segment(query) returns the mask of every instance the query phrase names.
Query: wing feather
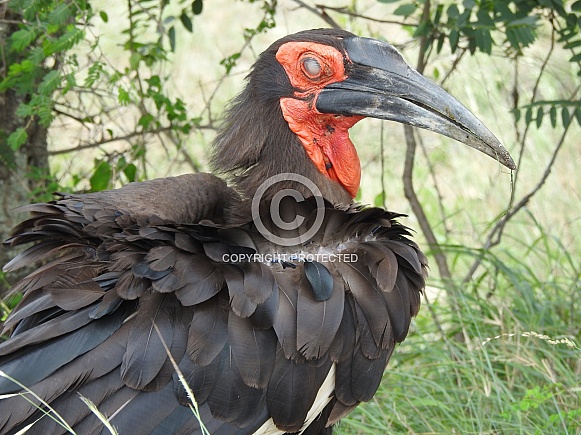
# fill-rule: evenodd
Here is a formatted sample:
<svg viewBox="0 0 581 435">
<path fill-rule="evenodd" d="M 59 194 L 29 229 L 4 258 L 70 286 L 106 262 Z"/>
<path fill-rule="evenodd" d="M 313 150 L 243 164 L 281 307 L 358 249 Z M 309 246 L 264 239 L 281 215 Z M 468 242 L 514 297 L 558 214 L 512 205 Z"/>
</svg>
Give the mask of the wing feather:
<svg viewBox="0 0 581 435">
<path fill-rule="evenodd" d="M 121 376 L 127 385 L 136 389 L 144 389 L 148 391 L 156 391 L 162 388 L 169 380 L 173 371 L 162 340 L 167 344 L 174 359 L 180 361 L 186 347 L 186 334 L 185 325 L 190 322 L 183 318 L 187 317 L 186 310 L 180 308 L 179 304 L 173 295 L 167 295 L 151 292 L 142 298 L 137 316 L 133 322 L 131 332 L 121 367 Z M 159 335 L 154 325 L 159 329 Z"/>
<path fill-rule="evenodd" d="M 379 347 L 384 348 L 388 346 L 391 329 L 388 312 L 384 300 L 382 293 L 374 279 L 357 263 L 337 262 L 336 266 L 342 277 L 358 303 L 362 308 L 365 315 L 375 342 Z"/>
<path fill-rule="evenodd" d="M 101 344 L 115 332 L 122 324 L 125 314 L 124 310 L 119 310 L 109 316 L 89 323 L 81 328 L 62 336 L 57 340 L 48 340 L 44 343 L 24 352 L 20 352 L 0 358 L 0 365 L 5 373 L 25 385 L 32 385 L 40 381 L 76 358 Z M 0 378 L 0 394 L 5 394 L 15 392 L 21 388 L 6 378 Z M 34 366 L 34 370 L 29 369 Z"/>
<path fill-rule="evenodd" d="M 305 363 L 298 363 L 286 358 L 283 351 L 278 350 L 275 367 L 266 392 L 266 402 L 268 410 L 278 428 L 288 432 L 296 432 L 300 430 L 305 420 L 307 414 L 314 402 L 317 393 L 331 366 L 331 362 L 327 357 L 323 364 L 318 367 Z"/>
<path fill-rule="evenodd" d="M 275 360 L 277 340 L 274 331 L 270 329 L 265 330 L 253 329 L 250 319 L 238 317 L 234 312 L 230 312 L 228 322 L 228 335 L 234 360 L 237 366 L 244 383 L 250 387 L 262 389 L 266 387 L 271 376 Z"/>
<path fill-rule="evenodd" d="M 331 281 L 333 288 L 328 299 L 321 301 L 317 300 L 314 294 L 312 286 L 306 276 L 302 276 L 297 299 L 297 341 L 296 346 L 298 350 L 307 360 L 320 359 L 326 354 L 339 328 L 343 314 L 345 292 L 340 278 Z"/>
<path fill-rule="evenodd" d="M 228 337 L 227 326 L 228 312 L 221 307 L 217 299 L 212 299 L 195 306 L 192 320 L 190 324 L 188 333 L 187 352 L 191 359 L 196 363 L 200 365 L 205 366 L 211 363 L 223 349 Z"/>
</svg>

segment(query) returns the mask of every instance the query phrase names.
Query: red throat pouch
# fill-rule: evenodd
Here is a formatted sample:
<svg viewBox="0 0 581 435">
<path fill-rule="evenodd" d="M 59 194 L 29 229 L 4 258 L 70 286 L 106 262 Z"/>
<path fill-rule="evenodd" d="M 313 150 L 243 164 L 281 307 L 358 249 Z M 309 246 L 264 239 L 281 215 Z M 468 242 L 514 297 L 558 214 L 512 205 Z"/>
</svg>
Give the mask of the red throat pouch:
<svg viewBox="0 0 581 435">
<path fill-rule="evenodd" d="M 337 182 L 354 198 L 360 186 L 361 171 L 360 162 L 355 148 L 349 137 L 348 129 L 364 117 L 358 116 L 344 116 L 329 114 L 320 114 L 309 101 L 292 98 L 282 98 L 280 103 L 284 117 L 292 131 L 298 136 L 308 155 L 320 172 Z"/>
</svg>

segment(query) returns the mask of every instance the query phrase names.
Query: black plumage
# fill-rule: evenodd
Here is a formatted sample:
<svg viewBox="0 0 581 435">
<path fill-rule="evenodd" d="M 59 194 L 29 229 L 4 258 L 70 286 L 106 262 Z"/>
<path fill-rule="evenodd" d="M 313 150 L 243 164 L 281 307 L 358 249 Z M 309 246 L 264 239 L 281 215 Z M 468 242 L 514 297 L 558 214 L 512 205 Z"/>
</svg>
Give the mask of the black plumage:
<svg viewBox="0 0 581 435">
<path fill-rule="evenodd" d="M 398 220 L 402 215 L 351 203 L 359 168 L 346 130 L 365 114 L 414 124 L 390 110 L 398 95 L 387 98 L 371 73 L 396 74 L 408 68 L 399 55 L 386 44 L 334 30 L 314 30 L 282 38 L 261 55 L 249 76 L 249 83 L 230 108 L 216 142 L 213 164 L 229 183 L 212 174 L 194 174 L 130 184 L 117 190 L 86 194 L 62 194 L 49 203 L 25 206 L 31 217 L 17 226 L 6 244 L 12 246 L 33 243 L 4 267 L 8 271 L 39 263 L 43 265 L 13 287 L 25 295 L 3 326 L 12 337 L 0 345 L 0 369 L 38 395 L 30 401 L 21 386 L 2 376 L 0 382 L 0 434 L 14 433 L 31 424 L 29 433 L 65 433 L 47 404 L 78 433 L 104 432 L 104 425 L 79 397 L 88 397 L 122 434 L 200 434 L 200 422 L 192 411 L 188 388 L 194 392 L 202 422 L 211 433 L 330 433 L 329 427 L 375 393 L 395 345 L 407 336 L 412 316 L 417 315 L 427 272 L 426 259 Z M 435 119 L 429 128 L 454 137 L 453 128 L 462 130 L 465 143 L 492 148 L 509 168 L 513 164 L 496 139 L 454 100 L 445 100 L 445 111 L 421 102 L 426 80 L 410 71 L 407 84 L 418 81 L 418 110 Z M 308 77 L 302 68 L 305 57 L 325 64 L 318 78 Z M 361 85 L 348 85 L 349 80 L 371 81 L 362 101 L 377 98 L 371 108 L 359 102 Z M 321 195 L 308 194 L 308 188 L 287 174 L 299 174 L 317 187 Z M 252 202 L 264 180 L 278 178 L 253 207 Z M 353 98 L 341 106 L 333 103 L 336 96 L 355 92 Z M 350 59 L 364 59 L 366 46 L 375 57 L 361 64 Z M 279 197 L 289 190 L 303 195 Z M 293 113 L 286 104 L 299 104 Z"/>
</svg>

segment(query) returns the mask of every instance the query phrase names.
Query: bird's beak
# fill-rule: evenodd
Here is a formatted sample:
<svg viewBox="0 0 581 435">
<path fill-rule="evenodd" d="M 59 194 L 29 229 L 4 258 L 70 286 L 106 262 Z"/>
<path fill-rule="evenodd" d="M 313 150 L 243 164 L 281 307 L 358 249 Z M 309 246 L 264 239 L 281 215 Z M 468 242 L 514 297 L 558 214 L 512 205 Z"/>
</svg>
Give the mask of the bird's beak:
<svg viewBox="0 0 581 435">
<path fill-rule="evenodd" d="M 390 120 L 430 130 L 448 136 L 474 148 L 496 159 L 510 169 L 516 169 L 515 163 L 508 152 L 494 135 L 467 109 L 457 100 L 441 88 L 411 68 L 394 47 L 386 43 L 366 38 L 354 37 L 343 40 L 347 54 L 353 64 L 346 80 L 327 85 L 320 93 L 316 102 L 317 110 L 322 113 L 331 113 L 343 115 L 355 115 Z"/>
</svg>

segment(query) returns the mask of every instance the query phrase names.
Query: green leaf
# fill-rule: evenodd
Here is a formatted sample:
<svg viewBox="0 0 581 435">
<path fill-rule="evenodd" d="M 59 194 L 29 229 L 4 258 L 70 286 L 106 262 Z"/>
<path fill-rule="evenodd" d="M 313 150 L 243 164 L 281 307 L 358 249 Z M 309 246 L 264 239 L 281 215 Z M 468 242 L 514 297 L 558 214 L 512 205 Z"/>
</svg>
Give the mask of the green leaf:
<svg viewBox="0 0 581 435">
<path fill-rule="evenodd" d="M 101 62 L 97 61 L 91 65 L 88 70 L 87 76 L 84 83 L 84 86 L 88 87 L 92 87 L 95 82 L 100 78 L 102 73 L 104 72 L 103 65 Z"/>
<path fill-rule="evenodd" d="M 493 29 L 496 27 L 494 22 L 492 18 L 490 17 L 486 11 L 482 10 L 481 10 L 477 12 L 477 17 L 476 26 L 479 27 L 483 27 L 491 29 Z"/>
<path fill-rule="evenodd" d="M 557 108 L 554 106 L 552 106 L 549 112 L 551 124 L 553 128 L 555 128 L 557 123 Z"/>
<path fill-rule="evenodd" d="M 151 88 L 155 91 L 157 92 L 161 91 L 162 84 L 161 81 L 160 77 L 157 75 L 152 75 L 151 77 L 145 80 L 149 86 Z"/>
<path fill-rule="evenodd" d="M 576 48 L 581 46 L 581 40 L 577 40 L 575 41 L 569 42 L 564 45 L 563 48 L 566 49 L 571 49 Z"/>
<path fill-rule="evenodd" d="M 383 207 L 385 198 L 385 192 L 383 191 L 374 197 L 374 205 L 377 207 Z"/>
<path fill-rule="evenodd" d="M 401 0 L 378 0 L 379 3 L 389 4 L 390 3 L 394 3 L 399 1 Z"/>
<path fill-rule="evenodd" d="M 528 107 L 526 112 L 525 115 L 525 121 L 526 125 L 529 125 L 531 123 L 532 119 L 532 108 L 530 107 Z"/>
<path fill-rule="evenodd" d="M 571 6 L 571 10 L 576 11 L 581 11 L 581 0 L 574 2 Z"/>
<path fill-rule="evenodd" d="M 10 40 L 11 40 L 10 50 L 14 51 L 19 52 L 26 48 L 35 38 L 35 34 L 32 30 L 22 29 L 12 33 Z"/>
<path fill-rule="evenodd" d="M 489 31 L 484 29 L 477 29 L 475 32 L 475 38 L 477 47 L 484 53 L 491 54 L 492 46 L 492 39 Z"/>
<path fill-rule="evenodd" d="M 144 130 L 147 130 L 151 124 L 155 119 L 155 117 L 151 114 L 148 113 L 141 116 L 138 122 L 138 125 L 142 126 Z"/>
<path fill-rule="evenodd" d="M 106 12 L 102 11 L 100 11 L 99 14 L 103 22 L 107 23 L 109 19 L 108 20 L 108 16 Z"/>
<path fill-rule="evenodd" d="M 72 26 L 67 26 L 66 32 L 56 40 L 46 40 L 43 45 L 43 49 L 46 56 L 65 51 L 70 49 L 78 43 L 84 40 L 85 35 L 84 31 L 75 27 L 71 25 Z"/>
<path fill-rule="evenodd" d="M 25 103 L 21 103 L 18 107 L 16 111 L 16 115 L 23 118 L 28 116 L 32 116 L 35 112 L 33 107 L 29 104 Z"/>
<path fill-rule="evenodd" d="M 171 27 L 168 32 L 168 36 L 170 44 L 170 50 L 173 52 L 175 52 L 176 44 L 176 34 L 175 27 Z"/>
<path fill-rule="evenodd" d="M 183 11 L 181 15 L 180 16 L 180 20 L 188 32 L 192 33 L 193 31 L 193 25 L 191 20 L 185 12 Z"/>
<path fill-rule="evenodd" d="M 435 15 L 433 21 L 433 25 L 434 27 L 438 27 L 438 25 L 440 22 L 443 12 L 443 5 L 439 4 L 437 7 Z"/>
<path fill-rule="evenodd" d="M 404 16 L 408 16 L 415 12 L 416 8 L 418 7 L 414 4 L 403 4 L 398 7 L 393 13 L 395 15 Z"/>
<path fill-rule="evenodd" d="M 443 33 L 441 33 L 438 38 L 437 46 L 436 51 L 437 49 L 437 53 L 440 53 L 443 47 L 445 40 L 445 36 L 447 36 Z"/>
<path fill-rule="evenodd" d="M 137 167 L 133 164 L 128 164 L 123 170 L 123 172 L 127 178 L 129 182 L 133 182 L 137 180 L 136 179 Z"/>
<path fill-rule="evenodd" d="M 137 70 L 139 66 L 140 61 L 142 60 L 142 56 L 138 53 L 137 52 L 133 52 L 130 57 L 129 62 L 131 71 L 132 70 Z"/>
<path fill-rule="evenodd" d="M 569 62 L 577 62 L 581 61 L 581 53 L 579 53 L 573 56 L 569 59 Z"/>
<path fill-rule="evenodd" d="M 53 91 L 59 87 L 61 83 L 61 77 L 58 70 L 52 70 L 45 75 L 42 81 L 39 86 L 38 90 L 40 94 L 47 95 L 51 95 Z"/>
<path fill-rule="evenodd" d="M 63 89 L 62 91 L 63 95 L 65 94 L 72 88 L 77 84 L 75 75 L 71 72 L 64 75 L 65 80 L 66 84 Z"/>
<path fill-rule="evenodd" d="M 577 121 L 579 125 L 580 127 L 581 125 L 581 108 L 579 107 L 578 106 L 575 110 L 574 114 Z"/>
<path fill-rule="evenodd" d="M 423 21 L 417 26 L 412 36 L 415 38 L 424 35 L 428 34 L 431 29 L 428 22 Z"/>
<path fill-rule="evenodd" d="M 449 38 L 451 50 L 451 51 L 453 54 L 456 50 L 458 45 L 459 39 L 459 32 L 456 30 L 452 30 L 450 33 Z"/>
<path fill-rule="evenodd" d="M 507 28 L 506 31 L 506 38 L 510 44 L 515 50 L 519 50 L 520 46 L 515 30 L 511 28 Z"/>
<path fill-rule="evenodd" d="M 52 24 L 60 25 L 65 23 L 71 16 L 71 12 L 67 3 L 64 2 L 59 4 L 52 10 L 48 16 L 47 21 Z"/>
<path fill-rule="evenodd" d="M 540 106 L 537 111 L 536 122 L 536 123 L 537 128 L 541 128 L 539 127 L 541 126 L 544 114 L 544 110 L 542 106 Z"/>
<path fill-rule="evenodd" d="M 33 64 L 38 65 L 43 63 L 46 57 L 44 53 L 44 51 L 41 46 L 36 46 L 36 47 L 29 49 L 27 59 L 30 60 Z"/>
<path fill-rule="evenodd" d="M 222 65 L 226 68 L 226 73 L 229 74 L 231 70 L 236 64 L 237 59 L 241 57 L 241 53 L 239 52 L 221 60 L 220 63 Z"/>
<path fill-rule="evenodd" d="M 39 123 L 44 126 L 48 128 L 54 119 L 53 108 L 54 103 L 51 99 L 47 98 L 38 102 L 38 105 L 36 113 L 39 119 Z"/>
<path fill-rule="evenodd" d="M 564 127 L 568 127 L 570 123 L 571 119 L 571 116 L 569 112 L 569 109 L 565 107 L 563 107 L 561 114 L 562 122 Z"/>
<path fill-rule="evenodd" d="M 127 106 L 130 102 L 130 97 L 128 91 L 123 88 L 124 87 L 119 87 L 118 90 L 118 99 L 119 103 L 123 106 Z"/>
<path fill-rule="evenodd" d="M 525 17 L 510 21 L 511 22 L 507 23 L 507 27 L 535 27 L 539 18 L 536 16 L 527 16 Z"/>
<path fill-rule="evenodd" d="M 111 178 L 113 172 L 111 167 L 109 163 L 105 161 L 101 161 L 96 167 L 94 172 L 89 181 L 90 181 L 91 190 L 95 192 L 104 190 L 108 188 Z"/>
<path fill-rule="evenodd" d="M 28 139 L 28 135 L 25 129 L 21 127 L 19 127 L 8 136 L 7 142 L 9 146 L 13 151 L 17 151 Z"/>
<path fill-rule="evenodd" d="M 203 0 L 194 0 L 194 2 L 192 4 L 192 11 L 194 15 L 199 15 L 202 13 L 203 9 Z"/>
<path fill-rule="evenodd" d="M 453 3 L 448 7 L 447 12 L 448 17 L 453 19 L 458 17 L 459 15 L 459 10 L 456 4 Z"/>
</svg>

